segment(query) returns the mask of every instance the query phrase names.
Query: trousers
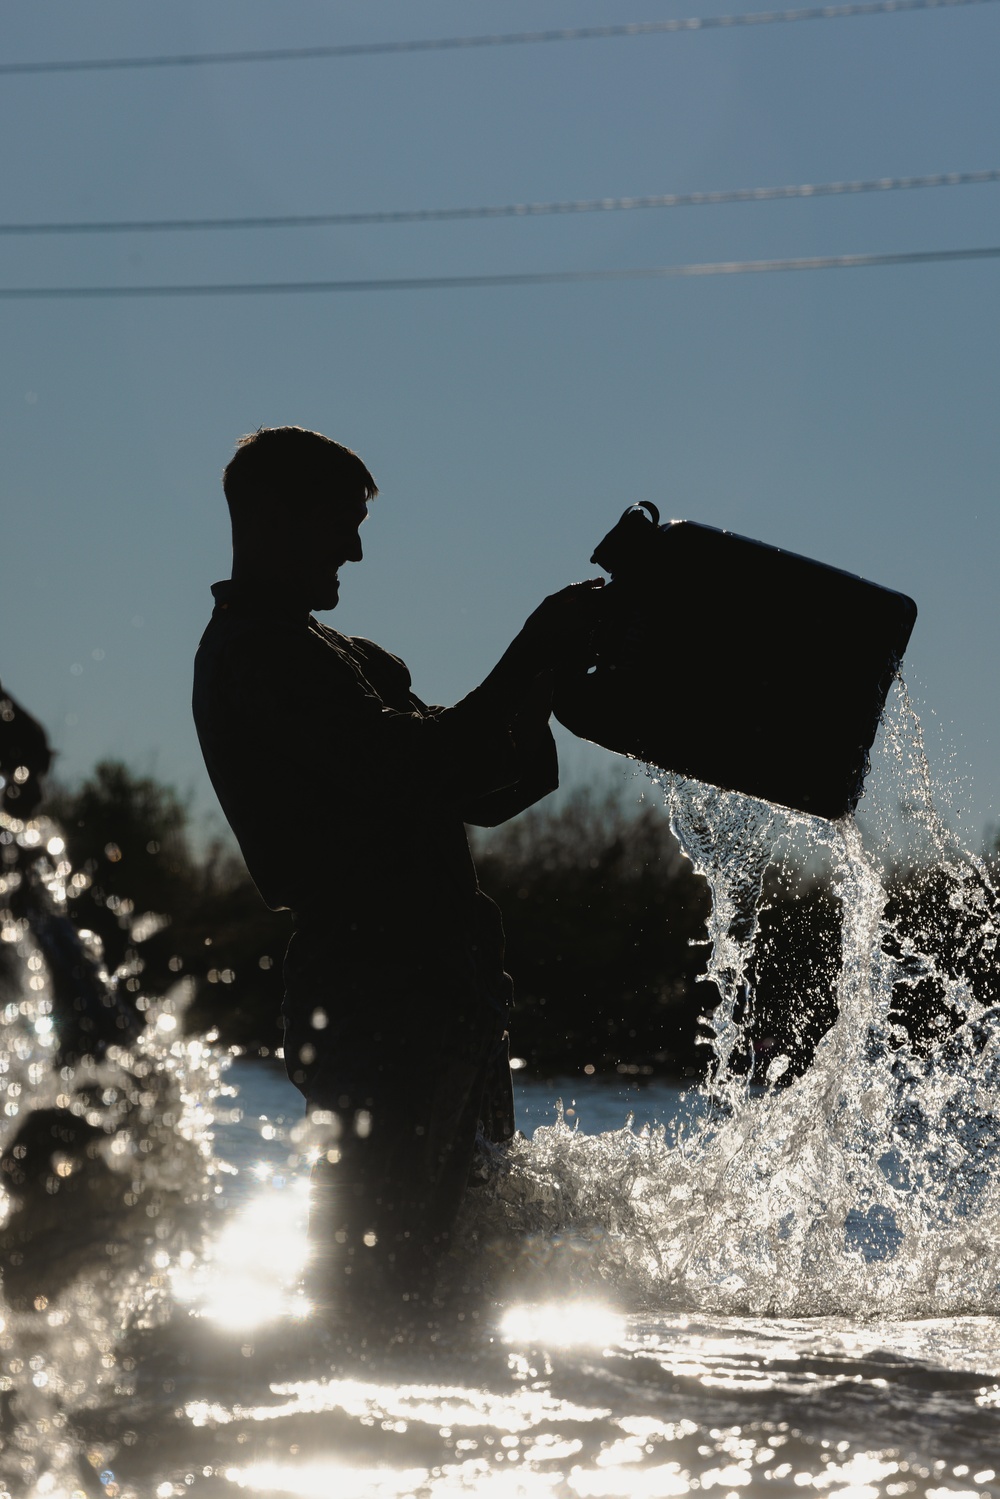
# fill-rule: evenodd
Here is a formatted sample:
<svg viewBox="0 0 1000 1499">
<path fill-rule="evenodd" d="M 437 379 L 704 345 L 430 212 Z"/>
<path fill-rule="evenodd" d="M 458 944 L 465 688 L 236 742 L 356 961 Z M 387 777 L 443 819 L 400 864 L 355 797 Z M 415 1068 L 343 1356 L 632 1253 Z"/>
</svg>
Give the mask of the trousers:
<svg viewBox="0 0 1000 1499">
<path fill-rule="evenodd" d="M 512 1137 L 514 1125 L 505 1011 L 473 984 L 456 985 L 456 970 L 443 964 L 436 973 L 363 959 L 352 964 L 334 963 L 327 944 L 296 932 L 285 960 L 285 1055 L 288 1074 L 305 1097 L 308 1111 L 333 1118 L 333 1145 L 313 1169 L 310 1227 L 314 1289 L 334 1295 L 359 1292 L 415 1298 L 427 1292 L 438 1260 L 447 1249 L 469 1177 L 478 1131 L 494 1142 Z"/>
</svg>

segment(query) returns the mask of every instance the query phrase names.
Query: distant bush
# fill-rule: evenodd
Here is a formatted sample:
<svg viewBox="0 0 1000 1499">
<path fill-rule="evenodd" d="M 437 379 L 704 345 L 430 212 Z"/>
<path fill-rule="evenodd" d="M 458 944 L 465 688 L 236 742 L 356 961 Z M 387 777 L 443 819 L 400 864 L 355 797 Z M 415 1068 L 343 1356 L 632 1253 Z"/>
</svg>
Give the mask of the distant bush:
<svg viewBox="0 0 1000 1499">
<path fill-rule="evenodd" d="M 678 848 L 661 805 L 624 806 L 620 798 L 584 788 L 555 804 L 543 804 L 498 829 L 472 835 L 481 884 L 501 905 L 516 996 L 511 1028 L 513 1050 L 536 1072 L 594 1071 L 698 1077 L 708 1068 L 714 986 L 698 981 L 706 966 L 707 887 Z M 238 855 L 221 839 L 198 851 L 191 841 L 188 809 L 171 788 L 106 760 L 77 788 L 52 790 L 44 809 L 63 826 L 71 862 L 91 880 L 73 899 L 74 920 L 97 933 L 127 992 L 157 996 L 186 975 L 194 986 L 188 1029 L 219 1029 L 222 1041 L 259 1051 L 280 1045 L 281 966 L 291 920 L 264 907 Z M 956 1028 L 972 1007 L 1000 1004 L 997 946 L 1000 925 L 990 885 L 972 865 L 897 868 L 887 876 L 885 953 L 897 966 L 889 1023 L 899 1041 L 924 1051 Z M 775 867 L 766 878 L 744 1022 L 751 1045 L 734 1062 L 762 1076 L 773 1057 L 787 1057 L 786 1080 L 803 1071 L 837 1013 L 836 985 L 841 963 L 841 910 L 829 879 Z M 994 848 L 986 861 L 995 871 L 1000 855 Z M 137 920 L 153 912 L 161 921 Z"/>
<path fill-rule="evenodd" d="M 542 805 L 487 835 L 476 834 L 474 848 L 481 886 L 501 905 L 506 933 L 508 966 L 516 983 L 511 1045 L 535 1069 L 556 1071 L 589 1065 L 600 1071 L 634 1067 L 689 1075 L 704 1069 L 704 1056 L 697 1043 L 699 1009 L 714 1002 L 714 991 L 695 982 L 705 965 L 705 920 L 709 909 L 708 889 L 681 853 L 662 807 L 646 804 L 627 811 L 619 798 L 583 788 L 555 807 Z"/>
<path fill-rule="evenodd" d="M 274 914 L 263 905 L 240 858 L 226 842 L 214 841 L 202 852 L 195 852 L 190 838 L 188 809 L 172 788 L 136 774 L 119 762 L 104 760 L 78 788 L 53 787 L 42 810 L 61 824 L 72 866 L 89 876 L 91 884 L 73 899 L 73 920 L 100 936 L 109 972 L 121 968 L 126 989 L 159 996 L 186 975 L 195 987 L 187 1025 L 197 1032 L 217 1027 L 224 1041 L 256 1050 L 280 1045 L 281 964 L 290 929 L 288 913 Z M 135 920 L 149 912 L 161 917 L 160 925 Z"/>
</svg>

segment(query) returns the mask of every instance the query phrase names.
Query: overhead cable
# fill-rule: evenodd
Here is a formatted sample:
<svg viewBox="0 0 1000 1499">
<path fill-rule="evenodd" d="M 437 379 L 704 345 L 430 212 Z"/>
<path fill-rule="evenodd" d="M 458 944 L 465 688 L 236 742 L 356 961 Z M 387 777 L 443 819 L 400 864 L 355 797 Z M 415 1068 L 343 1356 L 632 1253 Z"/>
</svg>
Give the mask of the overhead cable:
<svg viewBox="0 0 1000 1499">
<path fill-rule="evenodd" d="M 799 199 L 1000 182 L 1000 168 L 980 171 L 823 183 L 690 192 L 655 195 L 449 208 L 228 217 L 0 223 L 0 236 L 98 234 L 104 233 L 266 229 L 372 225 L 563 215 L 641 209 L 687 207 Z"/>
<path fill-rule="evenodd" d="M 763 260 L 692 263 L 650 267 L 565 271 L 551 271 L 280 282 L 212 283 L 58 287 L 0 287 L 0 300 L 84 300 L 302 294 L 464 289 L 717 276 L 742 274 L 881 267 L 999 259 L 1000 246 L 940 250 L 836 255 Z"/>
<path fill-rule="evenodd" d="M 851 3 L 720 16 L 677 18 L 655 21 L 492 34 L 278 48 L 89 59 L 0 62 L 0 75 L 44 74 L 334 59 L 531 44 L 610 39 L 804 21 L 829 20 L 996 3 L 996 0 L 857 0 Z"/>
</svg>

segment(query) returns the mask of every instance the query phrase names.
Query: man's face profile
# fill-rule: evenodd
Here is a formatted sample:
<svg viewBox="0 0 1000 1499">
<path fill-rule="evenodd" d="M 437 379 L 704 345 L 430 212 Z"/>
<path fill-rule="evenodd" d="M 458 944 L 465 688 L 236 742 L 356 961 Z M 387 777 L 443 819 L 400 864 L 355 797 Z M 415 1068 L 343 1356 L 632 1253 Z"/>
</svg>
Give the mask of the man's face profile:
<svg viewBox="0 0 1000 1499">
<path fill-rule="evenodd" d="M 346 497 L 341 487 L 336 493 L 305 501 L 296 522 L 293 548 L 296 554 L 297 569 L 310 609 L 325 610 L 336 607 L 339 597 L 339 569 L 345 562 L 361 562 L 363 554 L 359 530 L 367 516 L 367 504 L 362 493 Z"/>
<path fill-rule="evenodd" d="M 373 478 L 357 455 L 317 433 L 298 428 L 262 428 L 242 439 L 222 478 L 233 526 L 233 578 L 278 589 L 309 609 L 324 610 L 336 607 L 339 597 L 339 570 L 344 563 L 363 559 L 359 530 L 367 515 L 368 500 L 379 492 Z"/>
</svg>

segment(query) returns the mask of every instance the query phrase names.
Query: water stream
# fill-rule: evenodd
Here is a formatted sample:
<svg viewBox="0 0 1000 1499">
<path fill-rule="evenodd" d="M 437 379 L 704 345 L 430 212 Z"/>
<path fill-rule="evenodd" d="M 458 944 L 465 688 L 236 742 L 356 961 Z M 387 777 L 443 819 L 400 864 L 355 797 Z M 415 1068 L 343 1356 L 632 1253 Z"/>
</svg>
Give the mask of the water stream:
<svg viewBox="0 0 1000 1499">
<path fill-rule="evenodd" d="M 660 777 L 666 816 L 713 893 L 706 980 L 717 992 L 711 1079 L 685 1098 L 662 1086 L 637 1096 L 649 1117 L 637 1125 L 626 1102 L 596 1084 L 551 1103 L 549 1122 L 517 1140 L 471 1193 L 443 1287 L 463 1287 L 436 1322 L 392 1341 L 375 1330 L 332 1331 L 313 1316 L 300 1288 L 311 1135 L 283 1078 L 183 1034 L 184 985 L 155 1003 L 138 994 L 141 1029 L 117 1024 L 126 974 L 100 974 L 99 1059 L 74 1060 L 50 957 L 79 885 L 53 824 L 0 819 L 0 1122 L 2 1306 L 0 1337 L 0 1498 L 169 1495 L 502 1496 L 733 1494 L 1000 1495 L 1000 1031 L 992 1007 L 890 908 L 883 879 L 900 805 L 943 874 L 947 924 L 961 946 L 991 960 L 996 899 L 988 868 L 964 849 L 935 810 L 919 726 L 901 686 L 893 695 L 863 821 L 828 825 L 671 777 Z M 767 867 L 792 855 L 829 866 L 841 915 L 836 1018 L 801 1077 L 781 1053 L 754 1067 L 754 952 Z M 953 1018 L 939 1040 L 911 1043 L 893 1014 L 900 986 L 933 984 Z M 538 1084 L 522 1090 L 522 1109 L 544 1108 Z"/>
</svg>

